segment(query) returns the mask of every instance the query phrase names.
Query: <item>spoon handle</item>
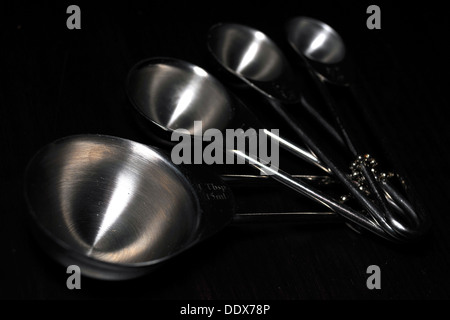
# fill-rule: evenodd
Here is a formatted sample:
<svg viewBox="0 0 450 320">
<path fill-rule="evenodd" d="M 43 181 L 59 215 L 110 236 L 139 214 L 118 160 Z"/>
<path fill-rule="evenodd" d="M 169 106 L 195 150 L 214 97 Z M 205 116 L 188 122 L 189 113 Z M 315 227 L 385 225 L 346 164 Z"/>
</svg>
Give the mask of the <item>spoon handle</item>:
<svg viewBox="0 0 450 320">
<path fill-rule="evenodd" d="M 300 147 L 296 144 L 290 141 L 272 133 L 271 131 L 264 129 L 263 133 L 271 138 L 276 140 L 282 148 L 296 156 L 304 160 L 309 163 L 318 167 L 327 173 L 330 173 L 330 170 L 309 150 Z"/>
<path fill-rule="evenodd" d="M 250 156 L 239 150 L 228 150 L 238 157 L 260 170 L 265 174 L 271 175 L 271 177 L 280 183 L 309 198 L 327 207 L 354 223 L 384 238 L 392 240 L 399 240 L 378 226 L 376 222 L 372 220 L 366 215 L 360 212 L 358 212 L 346 205 L 335 200 L 328 195 L 317 189 L 309 185 L 305 182 L 294 178 L 290 175 L 278 169 L 274 169 L 265 165 L 255 156 Z"/>
<path fill-rule="evenodd" d="M 421 235 L 427 230 L 429 225 L 425 216 L 419 214 L 401 194 L 387 182 L 383 175 L 375 171 L 376 161 L 367 153 L 367 147 L 362 136 L 367 137 L 367 128 L 363 128 L 360 122 L 364 115 L 360 114 L 364 111 L 363 105 L 355 87 L 351 81 L 336 82 L 331 80 L 315 69 L 314 64 L 306 61 L 306 65 L 311 75 L 336 121 L 340 132 L 344 138 L 349 150 L 353 155 L 355 160 L 351 166 L 352 174 L 356 175 L 358 189 L 352 188 L 352 194 L 368 209 L 368 213 L 377 224 L 394 238 L 403 239 L 408 238 L 413 239 Z M 402 221 L 398 220 L 399 211 Z"/>
<path fill-rule="evenodd" d="M 273 186 L 273 180 L 267 175 L 238 174 L 222 174 L 221 177 L 226 183 L 235 186 L 241 186 L 245 187 L 251 185 L 259 185 L 262 183 L 266 186 Z M 338 185 L 337 182 L 328 175 L 292 175 L 293 178 L 302 180 L 310 183 L 317 186 L 334 186 Z"/>
<path fill-rule="evenodd" d="M 361 164 L 351 172 L 350 161 L 346 163 L 344 158 L 340 157 L 339 151 L 334 151 L 331 145 L 324 143 L 318 143 L 320 136 L 313 130 L 307 130 L 307 123 L 297 123 L 288 115 L 283 104 L 272 103 L 274 108 L 278 113 L 296 132 L 300 139 L 306 143 L 311 149 L 321 165 L 329 170 L 335 178 L 343 184 L 357 202 L 358 201 L 367 213 L 348 212 L 348 208 L 335 207 L 336 203 L 329 203 L 327 204 L 331 209 L 363 227 L 377 234 L 384 234 L 384 236 L 394 241 L 405 241 L 412 240 L 422 235 L 426 230 L 427 223 L 419 224 L 418 217 L 425 219 L 415 213 L 411 206 L 404 207 L 396 214 L 392 211 L 396 208 L 388 200 L 390 196 L 395 203 L 407 203 L 406 198 L 400 198 L 398 192 L 391 194 L 384 187 L 382 179 L 374 174 L 373 168 L 365 164 L 366 158 L 362 157 L 356 158 Z M 353 179 L 351 173 L 363 176 L 366 182 L 364 188 Z M 281 177 L 275 175 L 274 178 L 283 184 Z M 404 222 L 400 222 L 396 217 L 400 215 Z M 316 200 L 326 204 L 323 199 L 316 198 Z M 359 215 L 363 222 L 360 221 L 355 215 Z M 344 171 L 343 168 L 349 168 L 349 171 Z M 290 181 L 284 181 L 288 184 L 292 185 Z M 295 153 L 295 148 L 291 150 Z"/>
<path fill-rule="evenodd" d="M 280 222 L 292 224 L 302 224 L 323 223 L 340 223 L 344 222 L 343 218 L 337 214 L 331 211 L 315 212 L 317 211 L 309 211 L 306 209 L 305 211 L 287 212 L 279 213 L 281 212 L 266 212 L 244 213 L 236 213 L 233 217 L 232 222 L 233 224 L 260 223 L 278 223 Z"/>
<path fill-rule="evenodd" d="M 362 150 L 367 148 L 362 137 L 366 136 L 366 130 L 358 130 L 358 126 L 354 125 L 360 123 L 363 110 L 368 109 L 363 107 L 358 99 L 353 85 L 349 84 L 343 85 L 339 84 L 335 84 L 325 79 L 311 68 L 310 73 L 320 92 L 323 99 L 324 99 L 329 111 L 334 118 L 341 136 L 342 136 L 348 148 L 353 155 L 354 156 L 361 154 Z"/>
<path fill-rule="evenodd" d="M 328 121 L 317 111 L 315 107 L 316 106 L 314 103 L 314 107 L 306 98 L 304 94 L 301 99 L 301 105 L 317 122 L 331 137 L 335 139 L 336 142 L 344 148 L 346 148 L 347 147 L 345 142 L 340 132 Z"/>
<path fill-rule="evenodd" d="M 308 64 L 308 68 L 334 118 L 349 150 L 355 159 L 367 155 L 367 147 L 361 137 L 365 135 L 365 130 L 357 130 L 358 126 L 354 125 L 362 120 L 360 113 L 364 109 L 356 95 L 354 88 L 350 83 L 345 85 L 341 84 L 336 84 L 328 80 L 314 70 L 312 64 Z M 368 170 L 367 166 L 361 166 L 360 170 L 365 181 L 365 186 L 374 197 L 373 197 L 382 208 L 383 211 L 390 215 L 390 210 L 385 196 L 373 170 Z"/>
</svg>

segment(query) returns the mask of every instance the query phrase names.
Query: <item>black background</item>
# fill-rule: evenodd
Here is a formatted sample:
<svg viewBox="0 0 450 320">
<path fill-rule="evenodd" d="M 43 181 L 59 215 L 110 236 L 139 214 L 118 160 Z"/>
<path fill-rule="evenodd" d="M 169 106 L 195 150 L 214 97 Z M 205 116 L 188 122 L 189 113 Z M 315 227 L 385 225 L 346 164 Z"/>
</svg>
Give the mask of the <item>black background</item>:
<svg viewBox="0 0 450 320">
<path fill-rule="evenodd" d="M 273 1 L 269 2 L 227 1 L 194 2 L 154 1 L 87 4 L 63 2 L 53 3 L 38 1 L 31 3 L 18 3 L 1 8 L 0 111 L 0 169 L 0 297 L 9 299 L 124 298 L 163 299 L 424 299 L 449 298 L 450 281 L 449 190 L 449 150 L 447 66 L 448 62 L 448 20 L 442 7 L 429 2 L 417 4 L 356 1 Z M 49 259 L 36 244 L 26 226 L 26 208 L 22 191 L 24 169 L 31 156 L 42 146 L 60 137 L 81 133 L 98 133 L 114 135 L 148 143 L 149 139 L 139 131 L 132 119 L 123 86 L 128 69 L 139 60 L 153 56 L 168 56 L 180 58 L 208 68 L 205 39 L 208 28 L 216 22 L 238 22 L 261 30 L 281 45 L 285 46 L 283 25 L 288 19 L 300 15 L 311 16 L 327 22 L 340 32 L 352 52 L 365 88 L 377 108 L 371 110 L 371 126 L 391 161 L 401 168 L 413 185 L 418 198 L 433 221 L 431 233 L 419 242 L 407 245 L 396 245 L 364 234 L 358 235 L 344 226 L 305 226 L 289 225 L 230 227 L 153 274 L 128 282 L 105 282 L 83 278 L 81 290 L 67 290 L 65 269 Z M 252 195 L 245 204 L 249 206 L 272 206 L 281 210 L 295 203 L 283 189 L 264 196 Z M 366 7 L 378 3 L 382 12 L 382 30 L 366 29 Z M 81 7 L 82 30 L 66 29 L 66 9 L 72 3 Z M 368 265 L 379 265 L 382 271 L 381 290 L 368 290 L 366 286 Z"/>
</svg>

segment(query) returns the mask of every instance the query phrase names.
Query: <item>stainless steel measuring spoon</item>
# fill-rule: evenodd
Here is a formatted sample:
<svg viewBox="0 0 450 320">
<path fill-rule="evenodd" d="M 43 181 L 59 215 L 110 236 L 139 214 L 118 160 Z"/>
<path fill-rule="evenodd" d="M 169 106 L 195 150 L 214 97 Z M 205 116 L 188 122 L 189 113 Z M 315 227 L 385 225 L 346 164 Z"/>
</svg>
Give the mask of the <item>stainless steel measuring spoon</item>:
<svg viewBox="0 0 450 320">
<path fill-rule="evenodd" d="M 228 185 L 218 176 L 203 166 L 174 165 L 165 151 L 125 139 L 101 135 L 76 135 L 60 139 L 42 148 L 30 161 L 25 172 L 25 193 L 32 229 L 41 246 L 54 258 L 65 266 L 74 264 L 79 266 L 83 275 L 99 279 L 114 280 L 130 279 L 146 274 L 231 223 L 266 218 L 269 214 L 254 214 L 236 213 L 234 197 Z M 299 222 L 327 222 L 340 221 L 340 217 L 332 212 L 275 213 L 271 216 Z"/>
<path fill-rule="evenodd" d="M 368 190 L 380 206 L 382 210 L 369 211 L 372 217 L 390 233 L 397 238 L 415 238 L 425 233 L 429 228 L 429 221 L 424 213 L 412 208 L 411 204 L 404 197 L 398 198 L 400 194 L 384 176 L 375 169 L 376 160 L 370 157 L 364 142 L 359 139 L 363 129 L 357 131 L 354 125 L 358 120 L 356 115 L 365 109 L 355 85 L 355 69 L 342 38 L 333 28 L 321 21 L 308 17 L 297 17 L 289 21 L 286 26 L 288 42 L 302 59 L 312 78 L 315 82 L 335 120 L 340 133 L 344 139 L 348 148 L 355 158 L 358 169 L 358 179 L 363 181 L 364 188 Z M 395 222 L 395 219 L 388 221 L 394 214 L 391 200 L 408 203 L 407 215 L 403 214 L 406 221 L 400 224 Z"/>
</svg>

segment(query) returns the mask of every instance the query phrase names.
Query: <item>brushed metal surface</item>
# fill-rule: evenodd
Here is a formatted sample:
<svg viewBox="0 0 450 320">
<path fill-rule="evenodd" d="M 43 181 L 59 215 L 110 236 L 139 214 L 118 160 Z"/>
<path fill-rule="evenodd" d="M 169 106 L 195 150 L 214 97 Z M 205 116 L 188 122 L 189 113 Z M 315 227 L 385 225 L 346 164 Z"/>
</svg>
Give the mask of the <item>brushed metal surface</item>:
<svg viewBox="0 0 450 320">
<path fill-rule="evenodd" d="M 221 130 L 226 129 L 229 122 L 233 117 L 233 109 L 227 91 L 222 84 L 200 67 L 175 59 L 165 58 L 147 59 L 136 66 L 130 71 L 127 82 L 128 95 L 135 108 L 146 118 L 165 130 L 186 129 L 194 135 L 194 121 L 202 121 L 203 128 L 215 128 Z"/>
<path fill-rule="evenodd" d="M 307 17 L 298 17 L 298 18 L 291 19 L 287 25 L 289 41 L 296 51 L 303 54 L 311 60 L 327 64 L 333 64 L 341 62 L 344 58 L 346 54 L 346 49 L 343 41 L 339 34 L 328 25 L 318 20 Z"/>
<path fill-rule="evenodd" d="M 172 163 L 151 148 L 128 140 L 106 136 L 82 135 L 61 139 L 45 147 L 34 157 L 27 170 L 26 194 L 33 219 L 49 236 L 62 245 L 80 254 L 102 262 L 117 264 L 136 264 L 149 263 L 172 256 L 187 246 L 195 232 L 199 221 L 197 205 L 190 186 Z"/>
<path fill-rule="evenodd" d="M 208 41 L 209 48 L 222 65 L 247 78 L 258 81 L 273 81 L 283 73 L 285 66 L 285 61 L 283 56 L 278 48 L 264 33 L 246 26 L 238 24 L 220 24 L 213 27 L 210 31 Z"/>
</svg>

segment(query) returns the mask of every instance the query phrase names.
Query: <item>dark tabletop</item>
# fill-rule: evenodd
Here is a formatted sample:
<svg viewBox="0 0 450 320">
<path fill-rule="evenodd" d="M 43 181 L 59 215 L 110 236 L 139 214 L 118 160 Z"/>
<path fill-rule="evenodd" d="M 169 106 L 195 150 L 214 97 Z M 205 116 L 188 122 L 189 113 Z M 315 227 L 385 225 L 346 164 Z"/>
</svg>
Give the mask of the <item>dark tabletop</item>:
<svg viewBox="0 0 450 320">
<path fill-rule="evenodd" d="M 203 1 L 203 5 L 189 1 L 106 2 L 98 5 L 79 3 L 82 16 L 82 30 L 67 30 L 66 25 L 68 3 L 31 2 L 2 8 L 0 71 L 0 146 L 2 153 L 0 160 L 0 247 L 2 260 L 0 270 L 0 297 L 35 299 L 111 298 L 176 299 L 427 299 L 450 298 L 450 216 L 448 207 L 450 176 L 448 172 L 450 139 L 448 90 L 445 67 L 449 65 L 446 35 L 449 29 L 442 7 L 426 2 L 419 6 L 377 2 L 381 9 L 382 30 L 367 30 L 366 25 L 368 1 L 283 1 L 257 2 Z M 365 89 L 374 107 L 370 111 L 370 128 L 390 160 L 408 177 L 416 196 L 433 223 L 429 234 L 416 243 L 399 245 L 365 234 L 357 234 L 344 225 L 301 225 L 291 224 L 231 226 L 171 262 L 154 273 L 138 279 L 124 282 L 106 282 L 82 277 L 82 290 L 68 290 L 66 286 L 66 270 L 47 256 L 36 243 L 27 226 L 26 206 L 23 194 L 23 174 L 27 162 L 40 147 L 60 137 L 81 133 L 98 133 L 118 136 L 146 143 L 152 143 L 138 128 L 130 115 L 124 84 L 127 72 L 139 60 L 153 56 L 169 56 L 187 60 L 214 72 L 209 63 L 205 40 L 207 29 L 216 22 L 236 22 L 258 28 L 286 48 L 283 25 L 288 19 L 299 15 L 311 16 L 327 22 L 340 32 L 352 53 Z M 242 192 L 240 202 L 242 210 L 264 206 L 274 210 L 295 209 L 296 195 L 281 187 L 270 192 Z M 375 264 L 381 268 L 381 290 L 369 290 L 366 285 L 367 267 Z"/>
</svg>

